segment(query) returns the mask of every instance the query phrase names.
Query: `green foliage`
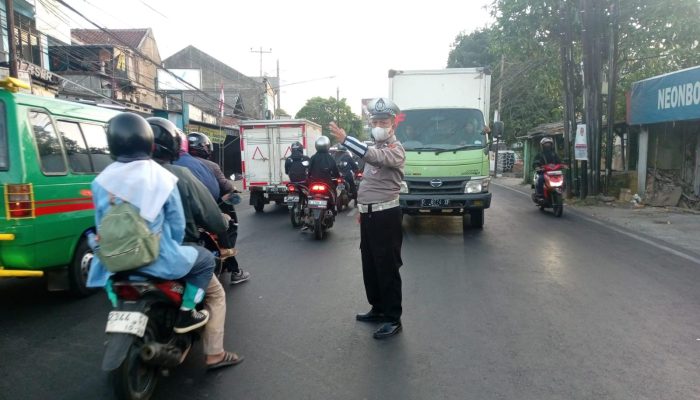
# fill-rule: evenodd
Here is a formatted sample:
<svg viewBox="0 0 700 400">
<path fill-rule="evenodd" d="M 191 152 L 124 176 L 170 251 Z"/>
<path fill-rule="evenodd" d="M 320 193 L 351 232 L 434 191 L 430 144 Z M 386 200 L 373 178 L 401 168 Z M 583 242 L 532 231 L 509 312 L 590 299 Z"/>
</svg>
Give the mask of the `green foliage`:
<svg viewBox="0 0 700 400">
<path fill-rule="evenodd" d="M 291 116 L 290 114 L 283 109 L 281 108 L 279 108 L 274 111 L 275 116 Z"/>
<path fill-rule="evenodd" d="M 321 97 L 314 97 L 309 99 L 301 110 L 296 114 L 295 118 L 306 119 L 317 123 L 321 125 L 323 130 L 323 134 L 330 137 L 334 140 L 330 134 L 329 126 L 330 122 L 334 121 L 348 133 L 361 139 L 365 136 L 361 119 L 354 114 L 344 98 L 339 101 L 332 97 L 325 99 Z"/>
<path fill-rule="evenodd" d="M 581 0 L 495 0 L 492 8 L 495 23 L 488 28 L 457 36 L 448 58 L 448 67 L 468 67 L 483 66 L 492 68 L 491 110 L 497 109 L 499 88 L 503 90 L 501 115 L 506 127 L 505 136 L 507 141 L 512 141 L 540 123 L 559 121 L 563 119 L 560 43 L 562 24 L 560 9 L 562 5 L 570 7 L 572 19 L 567 21 L 573 31 L 573 45 L 577 79 L 575 91 L 577 109 L 582 112 L 581 47 Z M 693 66 L 700 65 L 700 23 L 700 3 L 696 0 L 591 0 L 605 18 L 598 23 L 601 28 L 594 33 L 606 49 L 609 42 L 609 27 L 613 19 L 610 4 L 619 4 L 618 72 L 619 78 L 616 88 L 616 120 L 624 118 L 625 106 L 625 92 L 629 91 L 633 82 L 653 76 Z M 502 54 L 505 59 L 503 77 L 500 76 L 500 62 Z M 603 55 L 603 65 L 607 69 L 608 52 Z"/>
</svg>

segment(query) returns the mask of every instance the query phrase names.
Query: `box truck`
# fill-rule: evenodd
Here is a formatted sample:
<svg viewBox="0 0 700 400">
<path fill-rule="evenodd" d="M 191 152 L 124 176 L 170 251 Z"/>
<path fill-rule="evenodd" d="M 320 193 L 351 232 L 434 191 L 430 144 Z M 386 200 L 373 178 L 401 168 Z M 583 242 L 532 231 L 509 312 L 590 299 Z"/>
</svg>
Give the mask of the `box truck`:
<svg viewBox="0 0 700 400">
<path fill-rule="evenodd" d="M 490 72 L 483 68 L 456 68 L 439 70 L 389 71 L 390 97 L 402 109 L 396 134 L 406 150 L 405 179 L 401 189 L 400 202 L 403 212 L 409 215 L 429 214 L 434 215 L 462 215 L 463 227 L 482 228 L 484 223 L 484 210 L 490 207 L 492 195 L 489 191 L 488 122 L 490 99 Z"/>
<path fill-rule="evenodd" d="M 322 135 L 321 126 L 310 121 L 294 119 L 295 120 L 252 120 L 244 121 L 239 124 L 243 182 L 243 189 L 250 191 L 250 203 L 257 212 L 262 212 L 265 205 L 271 202 L 281 204 L 286 196 L 289 179 L 284 170 L 285 159 L 291 154 L 291 145 L 295 142 L 301 142 L 305 150 L 305 154 L 311 157 L 315 152 L 315 140 Z"/>
</svg>

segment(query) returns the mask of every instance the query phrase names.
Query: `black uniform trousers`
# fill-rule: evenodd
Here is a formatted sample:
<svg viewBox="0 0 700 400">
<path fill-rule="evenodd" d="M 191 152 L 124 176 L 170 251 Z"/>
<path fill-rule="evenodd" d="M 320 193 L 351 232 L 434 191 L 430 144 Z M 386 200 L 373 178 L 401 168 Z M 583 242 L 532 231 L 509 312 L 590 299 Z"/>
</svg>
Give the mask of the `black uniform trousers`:
<svg viewBox="0 0 700 400">
<path fill-rule="evenodd" d="M 362 257 L 363 278 L 368 301 L 376 311 L 383 313 L 392 320 L 399 321 L 402 313 L 402 284 L 399 269 L 402 265 L 401 253 L 402 239 L 402 212 L 399 206 L 391 209 L 375 212 L 361 213 L 361 242 L 360 246 Z"/>
</svg>

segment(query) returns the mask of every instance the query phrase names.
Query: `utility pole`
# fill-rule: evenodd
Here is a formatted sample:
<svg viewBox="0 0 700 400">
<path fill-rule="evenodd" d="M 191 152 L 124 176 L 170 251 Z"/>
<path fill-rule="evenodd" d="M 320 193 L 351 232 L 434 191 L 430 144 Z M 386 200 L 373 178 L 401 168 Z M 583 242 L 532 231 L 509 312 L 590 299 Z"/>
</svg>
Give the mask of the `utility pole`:
<svg viewBox="0 0 700 400">
<path fill-rule="evenodd" d="M 340 111 L 339 92 L 339 86 L 337 86 L 336 95 L 336 121 L 339 125 L 340 123 Z"/>
<path fill-rule="evenodd" d="M 280 101 L 281 93 L 281 88 L 280 72 L 279 59 L 277 59 L 276 65 L 277 85 L 276 91 L 277 97 L 277 110 L 281 110 L 281 99 Z"/>
<path fill-rule="evenodd" d="M 263 75 L 263 54 L 268 54 L 272 52 L 272 49 L 267 50 L 263 50 L 263 49 L 262 45 L 261 47 L 260 45 L 259 50 L 255 50 L 252 48 L 250 48 L 250 52 L 253 53 L 259 53 L 260 59 L 260 73 L 259 75 L 262 79 Z"/>
<path fill-rule="evenodd" d="M 574 105 L 574 92 L 572 62 L 572 41 L 571 26 L 570 7 L 566 0 L 560 0 L 560 45 L 561 67 L 563 90 L 562 96 L 564 105 L 564 140 L 565 152 L 564 156 L 568 165 L 568 171 L 566 171 L 566 196 L 570 198 L 572 194 L 573 184 L 572 176 L 576 176 L 576 171 L 572 168 L 576 163 L 572 156 L 572 151 L 571 141 L 576 128 L 576 121 Z"/>
<path fill-rule="evenodd" d="M 582 37 L 584 70 L 585 110 L 588 139 L 589 158 L 591 169 L 589 191 L 594 194 L 598 194 L 600 187 L 600 146 L 602 114 L 601 76 L 600 37 L 593 36 L 600 32 L 599 28 L 601 17 L 599 1 L 591 0 L 582 0 L 582 18 L 583 26 Z"/>
<path fill-rule="evenodd" d="M 610 182 L 612 175 L 612 163 L 614 143 L 615 102 L 615 90 L 617 82 L 617 48 L 618 26 L 618 10 L 619 0 L 611 4 L 609 13 L 611 18 L 609 35 L 610 37 L 608 63 L 608 83 L 607 116 L 606 158 L 606 179 L 605 192 L 607 195 L 610 186 Z"/>
<path fill-rule="evenodd" d="M 5 0 L 7 22 L 8 40 L 9 47 L 8 51 L 9 57 L 9 75 L 14 78 L 18 78 L 17 63 L 16 47 L 15 42 L 15 34 L 14 30 L 15 26 L 14 21 L 14 7 L 13 0 Z"/>
<path fill-rule="evenodd" d="M 498 106 L 497 111 L 494 116 L 494 121 L 500 121 L 501 119 L 502 94 L 503 90 L 503 84 L 502 84 L 504 80 L 503 75 L 504 71 L 505 55 L 501 54 L 500 73 L 499 78 L 500 82 L 499 87 L 498 102 Z M 499 150 L 500 138 L 497 137 L 496 140 L 495 152 L 494 171 L 494 177 L 498 177 Z"/>
</svg>

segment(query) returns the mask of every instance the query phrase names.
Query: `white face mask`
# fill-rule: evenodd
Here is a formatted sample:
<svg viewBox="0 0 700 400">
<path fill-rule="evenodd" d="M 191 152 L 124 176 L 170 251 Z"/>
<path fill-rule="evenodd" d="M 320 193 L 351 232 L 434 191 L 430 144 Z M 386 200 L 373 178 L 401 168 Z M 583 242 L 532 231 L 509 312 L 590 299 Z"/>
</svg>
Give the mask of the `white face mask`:
<svg viewBox="0 0 700 400">
<path fill-rule="evenodd" d="M 375 140 L 379 142 L 387 140 L 390 136 L 390 135 L 392 128 L 373 127 L 371 133 Z"/>
</svg>

